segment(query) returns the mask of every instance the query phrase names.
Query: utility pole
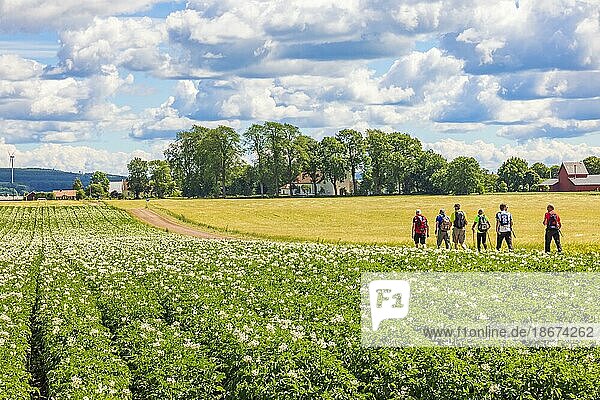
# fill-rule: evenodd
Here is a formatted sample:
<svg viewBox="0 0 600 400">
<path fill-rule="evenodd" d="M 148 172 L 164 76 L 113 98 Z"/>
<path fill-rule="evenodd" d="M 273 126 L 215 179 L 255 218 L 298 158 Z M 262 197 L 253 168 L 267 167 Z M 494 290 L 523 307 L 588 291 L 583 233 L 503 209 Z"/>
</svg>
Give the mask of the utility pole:
<svg viewBox="0 0 600 400">
<path fill-rule="evenodd" d="M 14 184 L 14 163 L 15 153 L 13 152 L 14 153 L 9 153 L 10 162 L 11 170 L 11 184 Z"/>
</svg>

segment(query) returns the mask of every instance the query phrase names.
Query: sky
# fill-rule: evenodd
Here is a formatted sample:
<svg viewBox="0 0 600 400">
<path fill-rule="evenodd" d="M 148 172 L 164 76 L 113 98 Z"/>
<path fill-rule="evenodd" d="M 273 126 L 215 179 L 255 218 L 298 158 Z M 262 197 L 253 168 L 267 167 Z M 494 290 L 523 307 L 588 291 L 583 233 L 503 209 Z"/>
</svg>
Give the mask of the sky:
<svg viewBox="0 0 600 400">
<path fill-rule="evenodd" d="M 484 167 L 494 170 L 508 157 L 517 156 L 550 164 L 600 154 L 600 0 L 343 0 L 191 0 L 187 1 L 129 0 L 125 2 L 108 0 L 0 0 L 0 167 L 8 166 L 8 154 L 15 152 L 15 165 L 87 172 L 99 169 L 110 173 L 126 173 L 127 162 L 134 157 L 158 159 L 177 133 L 197 125 L 209 126 L 228 125 L 242 132 L 254 122 L 277 121 L 292 123 L 316 138 L 333 135 L 342 128 L 377 129 L 409 133 L 449 159 L 462 155 L 476 157 Z"/>
</svg>

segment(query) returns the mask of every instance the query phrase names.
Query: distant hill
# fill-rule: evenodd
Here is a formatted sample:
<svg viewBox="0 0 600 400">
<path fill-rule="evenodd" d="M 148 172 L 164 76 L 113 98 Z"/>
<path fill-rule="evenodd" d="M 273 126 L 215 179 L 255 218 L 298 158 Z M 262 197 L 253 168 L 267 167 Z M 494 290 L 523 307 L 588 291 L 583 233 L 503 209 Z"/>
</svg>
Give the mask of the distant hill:
<svg viewBox="0 0 600 400">
<path fill-rule="evenodd" d="M 33 168 L 15 168 L 14 173 L 14 179 L 15 185 L 11 186 L 11 172 L 10 168 L 0 168 L 0 192 L 5 192 L 7 188 L 15 187 L 18 192 L 22 194 L 25 191 L 48 191 L 62 189 L 71 189 L 75 179 L 79 177 L 84 185 L 88 185 L 91 179 L 92 173 L 80 174 L 51 169 Z M 126 178 L 125 176 L 108 174 L 109 181 L 119 181 Z"/>
</svg>

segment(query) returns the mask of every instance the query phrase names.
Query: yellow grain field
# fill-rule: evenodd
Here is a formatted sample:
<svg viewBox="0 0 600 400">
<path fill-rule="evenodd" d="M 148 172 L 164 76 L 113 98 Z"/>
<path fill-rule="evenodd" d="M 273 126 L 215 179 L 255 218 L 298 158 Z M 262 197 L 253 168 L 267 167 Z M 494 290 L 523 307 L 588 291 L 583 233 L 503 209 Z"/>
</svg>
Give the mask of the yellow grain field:
<svg viewBox="0 0 600 400">
<path fill-rule="evenodd" d="M 547 203 L 553 203 L 563 222 L 563 239 L 566 250 L 588 251 L 600 249 L 600 195 L 592 193 L 513 193 L 463 196 L 393 196 L 371 197 L 309 198 L 247 199 L 177 199 L 151 200 L 148 205 L 153 210 L 208 229 L 249 237 L 276 239 L 399 245 L 410 244 L 411 221 L 416 208 L 420 208 L 432 226 L 440 208 L 452 212 L 454 203 L 461 203 L 471 224 L 478 208 L 483 208 L 492 221 L 501 202 L 507 203 L 514 219 L 516 237 L 514 246 L 543 249 L 544 228 L 542 222 Z M 123 208 L 141 208 L 146 206 L 146 201 L 109 201 L 108 203 Z M 469 229 L 468 243 L 472 247 L 473 243 Z M 428 245 L 434 245 L 433 233 Z M 492 241 L 496 237 L 492 231 Z"/>
</svg>

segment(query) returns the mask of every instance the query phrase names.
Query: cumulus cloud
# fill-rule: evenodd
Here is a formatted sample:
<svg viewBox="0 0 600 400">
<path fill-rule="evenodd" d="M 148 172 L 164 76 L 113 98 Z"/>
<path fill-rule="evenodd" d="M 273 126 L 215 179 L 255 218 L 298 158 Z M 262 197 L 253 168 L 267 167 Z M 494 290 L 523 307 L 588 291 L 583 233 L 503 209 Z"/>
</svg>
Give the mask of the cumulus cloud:
<svg viewBox="0 0 600 400">
<path fill-rule="evenodd" d="M 105 16 L 127 14 L 149 9 L 153 5 L 166 0 L 134 0 L 122 1 L 100 0 L 81 1 L 77 0 L 0 0 L 0 32 L 19 32 L 23 31 L 30 32 L 46 31 L 50 28 L 59 29 L 83 26 L 97 16 Z"/>
<path fill-rule="evenodd" d="M 150 71 L 159 70 L 168 64 L 168 56 L 160 53 L 158 47 L 165 38 L 165 33 L 161 24 L 147 17 L 141 18 L 119 18 L 112 17 L 105 19 L 95 18 L 90 26 L 81 30 L 67 30 L 60 34 L 61 48 L 58 54 L 61 61 L 58 67 L 53 69 L 50 73 L 59 74 L 90 74 L 98 72 L 103 66 L 110 65 L 126 68 L 133 71 Z"/>
<path fill-rule="evenodd" d="M 581 98 L 596 97 L 600 91 L 600 70 L 584 71 L 569 71 L 554 70 L 550 71 L 530 71 L 508 74 L 501 76 L 499 81 L 501 88 L 499 94 L 503 99 L 510 100 L 524 100 L 553 97 L 560 98 Z"/>
<path fill-rule="evenodd" d="M 83 79 L 72 77 L 65 77 L 58 79 L 46 79 L 43 70 L 45 66 L 39 63 L 16 56 L 3 56 L 0 60 L 0 93 L 0 126 L 4 127 L 6 137 L 15 142 L 35 142 L 39 141 L 58 142 L 71 142 L 87 138 L 97 131 L 98 124 L 111 120 L 115 120 L 125 112 L 127 108 L 119 108 L 109 101 L 123 86 L 129 85 L 134 81 L 131 75 L 122 78 L 115 66 L 105 66 L 100 69 L 99 73 Z"/>
<path fill-rule="evenodd" d="M 28 143 L 51 142 L 65 143 L 72 142 L 94 138 L 98 133 L 98 127 L 96 123 L 89 121 L 40 121 L 5 119 L 0 119 L 0 131 L 5 138 L 10 143 Z"/>
<path fill-rule="evenodd" d="M 491 1 L 474 2 L 473 7 L 463 14 L 463 26 L 454 31 L 448 31 L 441 42 L 442 47 L 457 57 L 466 60 L 466 71 L 472 73 L 491 73 L 532 69 L 545 69 L 554 68 L 570 70 L 575 69 L 595 69 L 600 65 L 597 40 L 599 32 L 599 4 L 594 1 L 564 0 L 549 0 L 541 2 L 527 1 L 516 7 L 514 1 Z"/>
<path fill-rule="evenodd" d="M 474 157 L 485 167 L 491 170 L 496 170 L 507 159 L 511 157 L 518 157 L 526 159 L 530 165 L 536 162 L 542 162 L 548 165 L 559 164 L 564 161 L 582 160 L 588 156 L 600 154 L 600 147 L 586 144 L 572 144 L 557 140 L 548 140 L 536 139 L 527 141 L 518 145 L 506 144 L 500 145 L 479 140 L 470 143 L 448 138 L 435 143 L 424 143 L 424 147 L 436 151 L 450 160 L 460 156 Z"/>
<path fill-rule="evenodd" d="M 127 175 L 127 164 L 133 157 L 139 157 L 147 160 L 163 158 L 162 151 L 156 148 L 151 151 L 137 150 L 129 152 L 117 152 L 97 149 L 86 146 L 74 146 L 54 144 L 45 144 L 30 150 L 21 151 L 10 145 L 5 144 L 4 140 L 0 137 L 0 152 L 8 152 L 15 153 L 15 167 L 20 168 L 32 167 L 43 168 L 50 168 L 72 172 L 89 172 L 98 170 L 110 173 Z"/>
<path fill-rule="evenodd" d="M 0 1 L 0 31 L 38 31 L 41 25 L 57 30 L 60 48 L 55 66 L 10 55 L 0 55 L 0 113 L 10 127 L 6 140 L 70 142 L 106 131 L 127 132 L 134 139 L 170 138 L 195 123 L 210 124 L 226 122 L 234 127 L 260 120 L 278 120 L 297 124 L 303 128 L 327 130 L 349 127 L 396 127 L 406 122 L 449 133 L 492 131 L 509 140 L 524 142 L 531 138 L 571 137 L 599 132 L 600 48 L 600 3 L 594 0 L 550 0 L 541 2 L 505 0 L 346 0 L 294 0 L 284 1 L 191 0 L 166 17 L 126 15 L 153 7 L 159 0 L 135 0 L 119 4 L 98 0 L 75 6 L 72 0 L 45 2 L 39 13 L 26 13 L 37 1 Z M 160 87 L 162 98 L 130 107 L 115 99 L 133 85 L 129 71 L 146 73 Z M 158 79 L 177 81 L 173 84 L 158 83 Z M 381 75 L 384 63 L 392 67 Z M 369 68 L 374 59 L 378 73 Z"/>
<path fill-rule="evenodd" d="M 5 139 L 0 136 L 0 154 L 15 153 L 15 167 L 20 168 L 32 167 L 56 169 L 71 172 L 91 172 L 97 170 L 117 174 L 127 175 L 127 164 L 132 158 L 137 157 L 147 160 L 164 158 L 163 152 L 168 143 L 163 142 L 157 142 L 147 150 L 136 150 L 128 152 L 119 151 L 115 152 L 101 149 L 97 149 L 87 146 L 81 146 L 50 144 L 44 144 L 29 150 L 20 150 L 12 144 L 6 144 Z M 8 162 L 2 158 L 1 167 L 8 167 Z"/>
<path fill-rule="evenodd" d="M 43 72 L 45 66 L 42 64 L 34 60 L 26 59 L 14 54 L 0 54 L 0 80 L 11 81 L 21 81 L 39 77 Z"/>
<path fill-rule="evenodd" d="M 131 136 L 136 139 L 163 138 L 174 138 L 176 132 L 183 130 L 188 129 L 192 126 L 193 121 L 188 118 L 180 116 L 177 110 L 171 107 L 176 99 L 171 96 L 168 100 L 159 106 L 161 107 L 147 109 L 143 112 L 139 121 L 132 127 Z"/>
<path fill-rule="evenodd" d="M 522 124 L 508 125 L 503 127 L 498 130 L 498 135 L 510 139 L 514 139 L 520 141 L 525 141 L 531 138 L 564 138 L 581 136 L 587 133 L 595 133 L 600 131 L 600 120 L 563 120 L 555 118 L 543 118 L 537 121 L 534 121 L 528 124 Z"/>
</svg>

